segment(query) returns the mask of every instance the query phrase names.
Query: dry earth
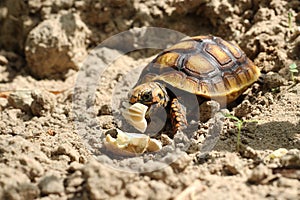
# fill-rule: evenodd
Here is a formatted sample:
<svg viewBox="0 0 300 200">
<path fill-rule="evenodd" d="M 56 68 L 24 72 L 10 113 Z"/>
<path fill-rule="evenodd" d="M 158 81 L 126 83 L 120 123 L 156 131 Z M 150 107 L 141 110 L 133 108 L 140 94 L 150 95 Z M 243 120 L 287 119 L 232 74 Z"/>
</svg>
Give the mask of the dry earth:
<svg viewBox="0 0 300 200">
<path fill-rule="evenodd" d="M 300 82 L 299 73 L 295 73 L 293 81 L 288 67 L 293 63 L 300 67 L 300 2 L 296 0 L 264 0 L 260 1 L 244 0 L 238 1 L 176 0 L 164 1 L 118 0 L 114 1 L 80 0 L 42 0 L 2 0 L 0 4 L 0 169 L 0 199 L 18 200 L 23 199 L 215 199 L 300 199 Z M 235 122 L 217 113 L 208 123 L 201 123 L 200 135 L 199 139 L 203 149 L 165 148 L 158 154 L 147 154 L 132 158 L 112 157 L 103 150 L 102 140 L 107 132 L 112 132 L 116 128 L 127 128 L 118 118 L 119 110 L 119 102 L 134 83 L 140 69 L 150 62 L 157 50 L 145 49 L 123 54 L 134 49 L 154 46 L 158 49 L 180 40 L 176 34 L 159 35 L 161 30 L 147 29 L 148 26 L 172 29 L 189 36 L 211 34 L 216 35 L 239 45 L 261 70 L 266 75 L 263 84 L 254 83 L 230 109 L 222 109 L 245 121 L 241 131 L 241 149 L 236 150 L 238 132 Z M 185 136 L 179 132 L 174 139 L 180 144 L 184 144 Z M 124 37 L 111 37 L 126 30 Z M 218 137 L 212 137 L 216 130 Z M 105 45 L 95 48 L 100 43 Z"/>
</svg>

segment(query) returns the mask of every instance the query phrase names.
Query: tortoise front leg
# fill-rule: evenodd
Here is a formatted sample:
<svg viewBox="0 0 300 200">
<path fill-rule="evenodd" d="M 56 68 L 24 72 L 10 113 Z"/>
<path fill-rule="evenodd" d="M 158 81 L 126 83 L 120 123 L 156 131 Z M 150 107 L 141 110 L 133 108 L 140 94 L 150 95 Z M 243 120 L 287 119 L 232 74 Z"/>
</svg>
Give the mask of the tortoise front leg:
<svg viewBox="0 0 300 200">
<path fill-rule="evenodd" d="M 177 98 L 175 98 L 171 101 L 170 110 L 170 116 L 172 127 L 173 136 L 178 130 L 182 130 L 186 128 L 187 128 L 186 110 L 186 108 L 179 102 Z"/>
</svg>

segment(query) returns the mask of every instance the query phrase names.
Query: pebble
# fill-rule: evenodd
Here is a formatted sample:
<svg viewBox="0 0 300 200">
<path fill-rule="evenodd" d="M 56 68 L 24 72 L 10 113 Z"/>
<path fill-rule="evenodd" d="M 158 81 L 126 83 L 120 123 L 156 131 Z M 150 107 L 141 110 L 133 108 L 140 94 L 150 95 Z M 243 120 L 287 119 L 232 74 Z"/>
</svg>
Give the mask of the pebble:
<svg viewBox="0 0 300 200">
<path fill-rule="evenodd" d="M 226 174 L 231 175 L 233 175 L 242 174 L 243 164 L 236 155 L 232 154 L 230 154 L 225 157 L 227 157 L 225 161 L 227 162 L 223 165 L 223 168 Z"/>
<path fill-rule="evenodd" d="M 280 158 L 280 163 L 281 163 L 283 167 L 290 168 L 300 168 L 300 150 L 296 149 L 292 149 L 288 151 L 285 155 Z"/>
<path fill-rule="evenodd" d="M 8 99 L 8 104 L 13 107 L 19 109 L 20 109 L 25 112 L 31 112 L 31 104 L 33 101 L 33 99 L 31 95 L 31 91 L 29 90 L 18 90 L 20 91 L 16 91 L 9 94 Z"/>
<path fill-rule="evenodd" d="M 265 86 L 269 89 L 273 89 L 283 85 L 286 84 L 286 79 L 285 79 L 280 75 L 277 73 L 273 72 L 269 72 L 265 75 L 264 82 L 264 86 Z"/>
<path fill-rule="evenodd" d="M 216 112 L 220 110 L 220 104 L 217 102 L 212 100 L 210 101 L 206 101 L 201 104 L 199 108 L 200 110 L 200 120 L 201 122 L 205 122 L 207 121 L 214 116 Z"/>
<path fill-rule="evenodd" d="M 99 114 L 97 115 L 111 115 L 112 114 L 112 110 L 110 106 L 106 104 L 102 106 L 101 107 L 99 111 Z"/>
<path fill-rule="evenodd" d="M 242 157 L 250 159 L 257 159 L 258 157 L 258 153 L 252 148 L 248 146 L 242 145 L 240 145 L 240 148 L 239 153 L 240 153 Z"/>
<path fill-rule="evenodd" d="M 233 109 L 234 111 L 234 116 L 238 117 L 239 118 L 246 117 L 250 112 L 251 114 L 252 108 L 252 104 L 248 101 L 250 100 L 245 100 L 235 108 Z"/>
<path fill-rule="evenodd" d="M 47 91 L 43 90 L 33 90 L 31 94 L 33 100 L 30 107 L 33 115 L 38 116 L 44 116 L 47 114 L 52 112 L 56 104 L 56 99 L 55 95 Z"/>
<path fill-rule="evenodd" d="M 162 143 L 163 146 L 172 144 L 173 142 L 173 141 L 169 136 L 165 134 L 161 134 L 160 138 L 161 137 L 160 139 Z"/>
<path fill-rule="evenodd" d="M 78 14 L 74 13 L 62 13 L 51 16 L 37 25 L 28 33 L 25 45 L 25 50 L 27 65 L 31 72 L 31 74 L 38 78 L 57 77 L 62 77 L 67 73 L 69 69 L 73 69 L 78 70 L 80 61 L 84 60 L 87 54 L 86 48 L 87 44 L 87 38 L 90 36 L 91 32 L 83 22 Z M 43 7 L 41 10 L 41 15 L 48 15 L 51 11 L 51 7 Z M 63 2 L 69 2 L 68 0 Z"/>
<path fill-rule="evenodd" d="M 287 154 L 288 150 L 284 148 L 280 148 L 274 151 L 270 154 L 267 156 L 271 159 L 280 158 Z"/>
<path fill-rule="evenodd" d="M 73 162 L 71 162 L 68 169 L 66 170 L 70 173 L 72 173 L 78 170 L 82 169 L 83 166 L 84 165 L 75 161 Z"/>
<path fill-rule="evenodd" d="M 59 146 L 58 147 L 53 153 L 53 154 L 58 155 L 67 155 L 71 160 L 72 161 L 79 161 L 80 154 L 79 156 L 79 154 L 71 145 L 67 144 L 63 144 Z"/>
<path fill-rule="evenodd" d="M 43 195 L 56 194 L 60 194 L 64 192 L 64 189 L 63 180 L 58 178 L 58 177 L 51 175 L 49 176 L 43 177 L 43 178 L 39 183 L 38 185 L 41 191 L 42 196 Z"/>
<path fill-rule="evenodd" d="M 265 179 L 272 174 L 271 170 L 266 166 L 262 164 L 260 164 L 254 168 L 252 172 L 248 178 L 248 182 L 252 184 L 259 184 Z"/>
<path fill-rule="evenodd" d="M 169 165 L 173 168 L 173 169 L 175 173 L 178 173 L 184 170 L 191 162 L 193 158 L 190 156 L 184 153 L 183 154 L 182 156 L 181 156 L 176 160 Z"/>
</svg>

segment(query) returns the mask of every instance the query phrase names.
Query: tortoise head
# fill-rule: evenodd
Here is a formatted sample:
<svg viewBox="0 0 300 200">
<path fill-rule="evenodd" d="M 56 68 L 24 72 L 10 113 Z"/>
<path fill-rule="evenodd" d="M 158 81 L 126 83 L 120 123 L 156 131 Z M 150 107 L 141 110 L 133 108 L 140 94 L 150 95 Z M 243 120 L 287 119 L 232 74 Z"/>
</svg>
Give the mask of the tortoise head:
<svg viewBox="0 0 300 200">
<path fill-rule="evenodd" d="M 129 95 L 129 100 L 130 104 L 141 103 L 149 107 L 153 105 L 166 107 L 167 104 L 169 100 L 169 98 L 165 88 L 163 85 L 157 82 L 148 82 L 143 84 L 139 85 L 134 88 L 133 89 Z"/>
<path fill-rule="evenodd" d="M 165 115 L 165 107 L 168 105 L 169 97 L 164 86 L 157 82 L 146 82 L 148 83 L 141 84 L 132 89 L 132 90 L 129 94 L 129 104 L 125 101 L 123 105 L 126 109 L 123 109 L 122 114 L 126 120 L 138 130 L 142 132 L 145 132 L 147 128 L 151 121 L 162 122 L 164 125 L 165 120 L 163 119 Z M 154 116 L 160 116 L 159 120 Z M 159 127 L 156 122 L 154 126 Z"/>
</svg>

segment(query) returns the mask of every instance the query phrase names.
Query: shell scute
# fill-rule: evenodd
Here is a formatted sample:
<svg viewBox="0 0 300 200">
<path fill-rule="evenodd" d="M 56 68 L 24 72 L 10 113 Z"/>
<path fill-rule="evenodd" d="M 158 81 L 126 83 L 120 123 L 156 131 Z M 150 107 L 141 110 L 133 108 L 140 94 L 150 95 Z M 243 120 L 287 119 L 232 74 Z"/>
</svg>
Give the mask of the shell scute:
<svg viewBox="0 0 300 200">
<path fill-rule="evenodd" d="M 201 54 L 193 54 L 195 55 L 191 55 L 186 62 L 185 66 L 187 70 L 188 71 L 193 74 L 194 73 L 195 73 L 200 76 L 206 76 L 210 73 L 211 73 L 216 70 L 217 70 L 215 66 Z"/>
<path fill-rule="evenodd" d="M 206 48 L 205 49 L 206 51 L 218 61 L 221 66 L 221 67 L 226 64 L 230 63 L 232 61 L 230 57 L 221 47 L 216 44 L 207 44 Z"/>
</svg>

